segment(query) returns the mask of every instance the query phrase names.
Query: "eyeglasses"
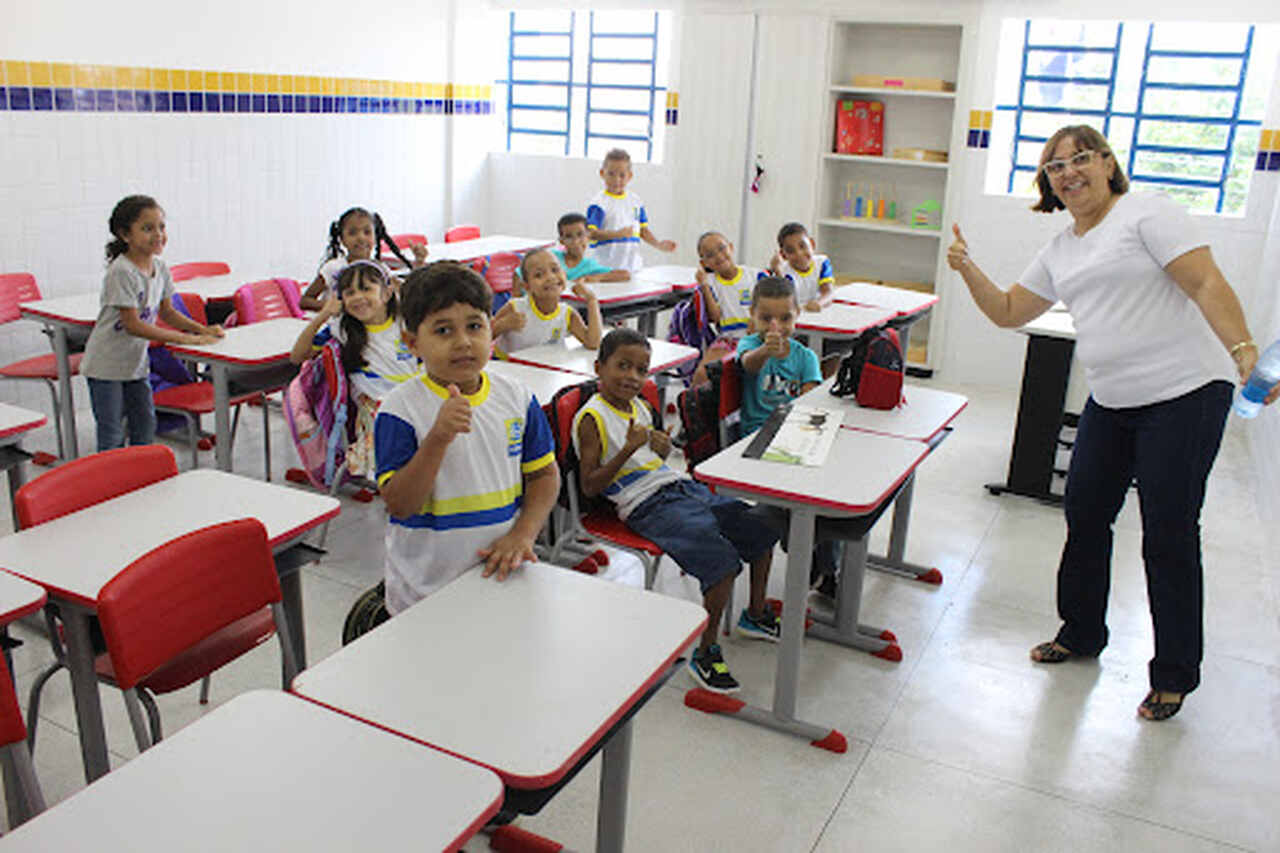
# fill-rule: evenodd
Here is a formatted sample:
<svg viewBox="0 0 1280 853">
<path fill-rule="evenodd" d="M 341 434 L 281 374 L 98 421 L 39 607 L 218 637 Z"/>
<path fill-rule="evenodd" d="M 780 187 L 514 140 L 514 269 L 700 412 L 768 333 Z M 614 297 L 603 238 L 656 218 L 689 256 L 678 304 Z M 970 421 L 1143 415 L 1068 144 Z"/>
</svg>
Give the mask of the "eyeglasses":
<svg viewBox="0 0 1280 853">
<path fill-rule="evenodd" d="M 1058 159 L 1048 161 L 1041 166 L 1042 171 L 1050 176 L 1056 177 L 1062 175 L 1069 165 L 1077 170 L 1084 168 L 1094 161 L 1095 156 L 1107 156 L 1107 152 L 1103 152 L 1091 149 L 1086 149 L 1078 152 L 1068 159 Z"/>
</svg>

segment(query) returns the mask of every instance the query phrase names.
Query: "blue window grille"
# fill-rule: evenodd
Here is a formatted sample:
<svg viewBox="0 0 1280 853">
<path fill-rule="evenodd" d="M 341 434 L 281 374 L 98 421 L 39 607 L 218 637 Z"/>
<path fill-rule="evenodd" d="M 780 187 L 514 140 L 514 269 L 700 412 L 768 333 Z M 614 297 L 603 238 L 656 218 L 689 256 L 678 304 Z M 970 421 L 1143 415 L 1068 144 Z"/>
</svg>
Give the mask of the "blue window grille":
<svg viewBox="0 0 1280 853">
<path fill-rule="evenodd" d="M 592 12 L 530 13 L 510 12 L 507 75 L 497 83 L 506 87 L 506 146 L 509 151 L 529 147 L 520 143 L 533 138 L 555 139 L 554 147 L 566 156 L 598 156 L 600 149 L 617 145 L 627 148 L 636 160 L 654 160 L 656 135 L 663 122 L 654 121 L 654 112 L 665 100 L 666 86 L 659 82 L 661 12 L 601 13 Z"/>
<path fill-rule="evenodd" d="M 1058 123 L 1086 121 L 1098 126 L 1126 167 L 1126 173 L 1134 184 L 1211 193 L 1213 212 L 1222 213 L 1237 140 L 1242 128 L 1260 128 L 1262 121 L 1241 116 L 1247 74 L 1254 45 L 1255 26 L 1243 27 L 1243 43 L 1239 50 L 1160 49 L 1160 23 L 1137 24 L 1145 29 L 1145 39 L 1136 80 L 1136 107 L 1122 110 L 1116 106 L 1118 80 L 1122 74 L 1122 45 L 1126 36 L 1125 23 L 1116 22 L 1110 38 L 1093 37 L 1091 44 L 1067 44 L 1037 41 L 1033 20 L 1023 21 L 1023 42 L 1016 104 L 998 104 L 996 110 L 1013 114 L 1013 142 L 1006 192 L 1013 192 L 1018 175 L 1032 176 L 1038 168 L 1038 152 L 1048 136 L 1040 130 L 1027 129 L 1037 118 L 1056 117 Z M 1218 79 L 1207 73 L 1197 80 L 1195 70 L 1206 60 L 1220 60 L 1219 68 L 1236 68 L 1233 79 Z M 1179 62 L 1184 79 L 1165 79 L 1155 66 Z M 1167 140 L 1169 128 L 1177 128 L 1177 136 L 1192 141 L 1175 144 Z"/>
</svg>

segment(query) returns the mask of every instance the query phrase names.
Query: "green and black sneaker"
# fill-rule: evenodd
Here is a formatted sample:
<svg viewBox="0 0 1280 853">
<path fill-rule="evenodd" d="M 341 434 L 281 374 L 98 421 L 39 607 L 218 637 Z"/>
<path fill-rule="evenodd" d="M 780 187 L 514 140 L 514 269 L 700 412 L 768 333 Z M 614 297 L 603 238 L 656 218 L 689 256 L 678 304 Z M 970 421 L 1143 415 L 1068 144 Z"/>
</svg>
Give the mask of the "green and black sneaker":
<svg viewBox="0 0 1280 853">
<path fill-rule="evenodd" d="M 719 644 L 713 644 L 704 651 L 695 650 L 691 657 L 688 667 L 691 677 L 701 686 L 711 691 L 724 694 L 739 692 L 740 686 L 737 680 L 733 677 L 724 661 Z"/>
</svg>

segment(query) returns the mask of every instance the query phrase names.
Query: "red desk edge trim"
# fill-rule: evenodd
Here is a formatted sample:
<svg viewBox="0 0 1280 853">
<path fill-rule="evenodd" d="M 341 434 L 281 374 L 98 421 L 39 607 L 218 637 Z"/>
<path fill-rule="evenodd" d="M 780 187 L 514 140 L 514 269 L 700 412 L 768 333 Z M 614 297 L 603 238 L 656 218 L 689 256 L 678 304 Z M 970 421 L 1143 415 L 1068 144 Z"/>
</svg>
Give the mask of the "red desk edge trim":
<svg viewBox="0 0 1280 853">
<path fill-rule="evenodd" d="M 20 303 L 19 308 L 20 313 L 29 317 L 32 316 L 60 323 L 78 326 L 93 326 L 97 320 L 80 321 L 71 319 L 65 316 L 29 307 L 24 306 Z"/>
<path fill-rule="evenodd" d="M 38 415 L 36 420 L 4 430 L 0 430 L 0 438 L 6 438 L 13 435 L 27 432 L 33 429 L 39 428 L 47 423 L 47 417 L 43 415 Z"/>
<path fill-rule="evenodd" d="M 30 604 L 24 605 L 4 613 L 0 613 L 0 627 L 6 626 L 12 622 L 38 610 L 44 606 L 47 601 L 47 594 L 41 586 L 42 594 L 38 600 Z M 15 573 L 10 572 L 8 573 L 32 583 L 29 578 L 23 578 Z"/>
</svg>

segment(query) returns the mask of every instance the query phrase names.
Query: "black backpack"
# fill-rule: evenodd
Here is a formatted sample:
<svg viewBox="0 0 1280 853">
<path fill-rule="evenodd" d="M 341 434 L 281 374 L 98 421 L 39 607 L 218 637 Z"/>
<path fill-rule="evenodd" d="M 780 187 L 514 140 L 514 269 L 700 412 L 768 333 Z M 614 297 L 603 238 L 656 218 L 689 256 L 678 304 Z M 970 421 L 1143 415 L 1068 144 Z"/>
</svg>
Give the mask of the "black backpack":
<svg viewBox="0 0 1280 853">
<path fill-rule="evenodd" d="M 853 395 L 859 405 L 879 409 L 893 409 L 901 403 L 905 369 L 905 361 L 896 329 L 878 329 L 866 332 L 855 341 L 853 348 L 841 361 L 831 394 L 842 397 Z"/>
<path fill-rule="evenodd" d="M 705 363 L 707 381 L 682 391 L 677 398 L 677 407 L 681 423 L 684 456 L 690 469 L 719 451 L 721 447 L 719 420 L 719 405 L 724 366 L 720 359 Z"/>
</svg>

